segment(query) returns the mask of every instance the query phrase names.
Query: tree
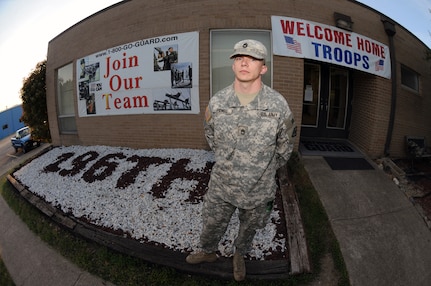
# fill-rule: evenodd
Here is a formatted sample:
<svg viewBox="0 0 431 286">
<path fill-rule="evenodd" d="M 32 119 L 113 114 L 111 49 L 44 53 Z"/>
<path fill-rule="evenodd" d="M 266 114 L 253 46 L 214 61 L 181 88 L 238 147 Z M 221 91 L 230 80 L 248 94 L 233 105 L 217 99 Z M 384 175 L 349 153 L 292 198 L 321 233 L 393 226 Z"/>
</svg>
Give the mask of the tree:
<svg viewBox="0 0 431 286">
<path fill-rule="evenodd" d="M 32 136 L 39 140 L 50 141 L 51 139 L 49 130 L 46 97 L 46 59 L 36 65 L 36 69 L 24 80 L 22 89 L 21 90 L 21 94 L 23 114 L 21 120 L 32 129 Z"/>
</svg>

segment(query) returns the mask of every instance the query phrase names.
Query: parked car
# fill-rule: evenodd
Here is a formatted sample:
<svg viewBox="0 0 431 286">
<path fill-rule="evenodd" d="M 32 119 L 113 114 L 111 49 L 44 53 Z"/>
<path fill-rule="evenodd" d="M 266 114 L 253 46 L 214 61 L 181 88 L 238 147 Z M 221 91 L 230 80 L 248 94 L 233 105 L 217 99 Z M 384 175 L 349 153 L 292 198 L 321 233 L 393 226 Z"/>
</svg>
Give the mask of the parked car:
<svg viewBox="0 0 431 286">
<path fill-rule="evenodd" d="M 33 140 L 32 136 L 31 135 L 31 129 L 28 127 L 23 127 L 15 132 L 15 135 L 11 139 L 12 146 L 14 147 L 16 152 L 21 148 L 23 152 L 24 153 L 25 153 L 35 147 L 40 146 L 40 141 L 38 140 Z"/>
</svg>

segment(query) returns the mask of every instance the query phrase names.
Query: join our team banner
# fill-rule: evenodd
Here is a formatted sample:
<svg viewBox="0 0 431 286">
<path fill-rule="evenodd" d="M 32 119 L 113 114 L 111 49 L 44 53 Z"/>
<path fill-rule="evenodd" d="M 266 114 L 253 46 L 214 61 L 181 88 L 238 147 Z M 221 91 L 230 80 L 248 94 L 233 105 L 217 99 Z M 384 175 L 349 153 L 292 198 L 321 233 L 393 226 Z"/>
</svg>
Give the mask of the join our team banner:
<svg viewBox="0 0 431 286">
<path fill-rule="evenodd" d="M 388 46 L 371 39 L 367 37 L 331 26 L 318 23 L 290 17 L 272 16 L 271 18 L 273 35 L 273 53 L 277 55 L 309 59 L 336 64 L 358 70 L 373 74 L 390 79 L 391 75 L 390 54 Z"/>
<path fill-rule="evenodd" d="M 107 49 L 87 56 L 77 60 L 77 69 L 78 108 L 80 117 L 133 114 L 154 114 L 161 113 L 194 114 L 199 113 L 198 77 L 199 36 L 198 32 L 190 32 L 139 40 Z"/>
</svg>

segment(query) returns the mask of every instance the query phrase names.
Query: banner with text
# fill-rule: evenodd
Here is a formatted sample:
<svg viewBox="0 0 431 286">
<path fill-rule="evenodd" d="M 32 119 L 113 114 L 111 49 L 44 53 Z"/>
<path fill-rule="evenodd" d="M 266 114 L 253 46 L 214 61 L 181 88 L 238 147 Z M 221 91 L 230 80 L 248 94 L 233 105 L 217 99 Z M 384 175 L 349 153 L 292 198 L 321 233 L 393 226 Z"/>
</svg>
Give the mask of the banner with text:
<svg viewBox="0 0 431 286">
<path fill-rule="evenodd" d="M 367 37 L 331 26 L 318 23 L 290 17 L 272 16 L 271 18 L 273 35 L 273 53 L 277 55 L 309 59 L 336 64 L 373 74 L 390 79 L 391 77 L 391 71 L 390 54 L 388 46 L 371 39 Z"/>
<path fill-rule="evenodd" d="M 90 116 L 117 115 L 130 114 L 152 114 L 161 113 L 194 114 L 199 113 L 198 75 L 199 59 L 199 32 L 190 32 L 139 40 L 107 49 L 79 59 L 76 63 L 79 117 Z"/>
</svg>

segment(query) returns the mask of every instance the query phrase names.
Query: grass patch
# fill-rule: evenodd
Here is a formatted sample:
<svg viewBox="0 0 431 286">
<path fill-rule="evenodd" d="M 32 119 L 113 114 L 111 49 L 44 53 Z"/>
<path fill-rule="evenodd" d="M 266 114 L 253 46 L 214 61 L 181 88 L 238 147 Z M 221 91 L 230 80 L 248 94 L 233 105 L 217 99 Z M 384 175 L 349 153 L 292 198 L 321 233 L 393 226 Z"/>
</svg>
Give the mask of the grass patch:
<svg viewBox="0 0 431 286">
<path fill-rule="evenodd" d="M 5 286 L 15 286 L 15 285 L 3 261 L 0 255 L 0 285 Z"/>
<path fill-rule="evenodd" d="M 350 285 L 347 270 L 338 243 L 330 225 L 328 218 L 317 192 L 312 184 L 310 179 L 298 155 L 295 152 L 289 161 L 288 168 L 289 176 L 296 191 L 300 207 L 301 215 L 303 222 L 313 269 L 314 273 L 321 273 L 321 260 L 325 254 L 329 253 L 334 261 L 335 269 L 339 276 L 338 285 Z"/>
<path fill-rule="evenodd" d="M 81 268 L 112 283 L 120 285 L 237 285 L 236 281 L 214 279 L 182 273 L 168 267 L 148 263 L 140 259 L 122 254 L 90 241 L 85 240 L 60 227 L 45 216 L 37 209 L 21 197 L 4 177 L 1 179 L 0 192 L 8 204 L 21 218 L 35 234 L 65 257 Z M 317 277 L 321 268 L 320 263 L 321 259 L 326 253 L 330 253 L 334 259 L 336 270 L 339 274 L 338 285 L 349 285 L 347 273 L 339 247 L 328 221 L 326 214 L 302 164 L 298 156 L 294 154 L 289 162 L 290 177 L 297 191 L 303 221 L 309 247 L 313 273 L 293 276 L 288 279 L 264 282 L 265 285 L 273 286 L 284 285 L 307 285 Z M 241 285 L 262 285 L 262 281 L 258 281 L 247 279 Z M 0 267 L 0 279 L 8 270 Z M 0 280 L 1 285 L 14 285 L 4 283 Z"/>
</svg>

